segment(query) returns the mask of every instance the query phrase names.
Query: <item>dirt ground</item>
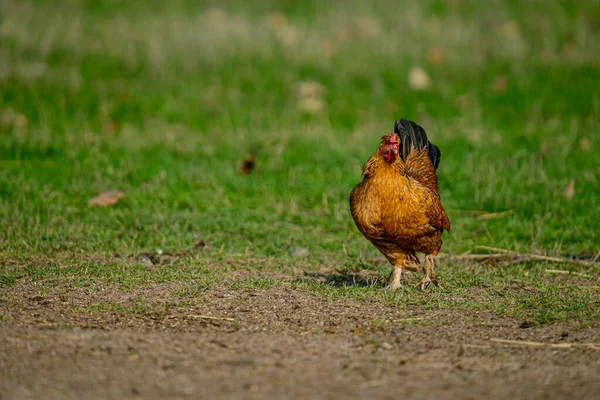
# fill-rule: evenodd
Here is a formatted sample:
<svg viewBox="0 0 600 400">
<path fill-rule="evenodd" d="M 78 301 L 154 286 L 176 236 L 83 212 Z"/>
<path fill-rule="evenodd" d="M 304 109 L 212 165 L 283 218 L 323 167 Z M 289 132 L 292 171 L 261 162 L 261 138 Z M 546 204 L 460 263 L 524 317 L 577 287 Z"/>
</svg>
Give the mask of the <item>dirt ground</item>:
<svg viewBox="0 0 600 400">
<path fill-rule="evenodd" d="M 227 290 L 223 288 L 210 289 L 195 295 L 189 305 L 183 307 L 173 294 L 178 289 L 169 283 L 126 292 L 111 286 L 97 286 L 74 289 L 18 281 L 1 299 L 4 318 L 0 323 L 0 399 L 165 398 L 303 398 L 310 399 L 359 398 L 396 399 L 400 398 L 473 399 L 506 398 L 551 399 L 590 399 L 600 397 L 600 332 L 598 324 L 581 330 L 569 325 L 530 327 L 522 321 L 490 314 L 438 309 L 432 311 L 400 309 L 382 304 L 333 299 L 286 287 Z M 491 339 L 543 342 L 541 346 L 499 342 Z"/>
</svg>

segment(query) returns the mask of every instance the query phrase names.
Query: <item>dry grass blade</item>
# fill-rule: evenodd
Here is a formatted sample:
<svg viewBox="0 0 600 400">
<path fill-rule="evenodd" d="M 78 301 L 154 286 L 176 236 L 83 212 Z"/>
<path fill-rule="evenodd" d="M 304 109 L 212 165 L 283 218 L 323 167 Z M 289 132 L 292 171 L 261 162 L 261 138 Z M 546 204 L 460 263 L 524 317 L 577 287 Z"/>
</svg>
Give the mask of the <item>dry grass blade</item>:
<svg viewBox="0 0 600 400">
<path fill-rule="evenodd" d="M 576 347 L 594 350 L 600 350 L 600 344 L 590 343 L 562 343 L 548 344 L 540 342 L 526 341 L 518 340 L 514 340 L 495 338 L 490 338 L 490 342 L 498 343 L 503 344 L 523 346 L 534 347 L 540 347 L 563 348 L 574 348 Z"/>
<path fill-rule="evenodd" d="M 587 274 L 571 271 L 561 270 L 551 269 L 547 269 L 546 268 L 545 273 L 570 275 L 574 275 L 587 278 L 593 279 L 597 279 L 597 277 Z"/>
<path fill-rule="evenodd" d="M 477 219 L 484 220 L 497 218 L 501 218 L 512 214 L 515 211 L 511 210 L 505 210 L 505 211 L 493 213 L 487 213 L 476 216 Z"/>
<path fill-rule="evenodd" d="M 545 346 L 545 344 L 540 342 L 524 341 L 518 340 L 514 340 L 495 338 L 490 338 L 491 342 L 507 344 L 511 344 L 524 346 L 539 347 Z"/>
<path fill-rule="evenodd" d="M 452 209 L 447 209 L 447 211 L 452 213 L 467 214 L 475 216 L 483 215 L 488 213 L 486 211 L 478 210 L 470 210 Z"/>
<path fill-rule="evenodd" d="M 490 251 L 494 253 L 480 254 L 463 254 L 455 256 L 449 256 L 443 257 L 455 260 L 473 260 L 482 263 L 488 263 L 499 264 L 503 262 L 508 265 L 530 261 L 544 261 L 556 263 L 568 263 L 589 266 L 599 266 L 599 264 L 594 261 L 590 261 L 573 258 L 554 257 L 536 254 L 531 254 L 527 253 L 523 254 L 504 249 L 487 246 L 474 246 L 478 249 Z M 589 275 L 585 276 L 587 277 L 595 278 Z"/>
<path fill-rule="evenodd" d="M 166 317 L 169 318 L 179 318 L 198 319 L 219 320 L 221 320 L 235 322 L 235 318 L 224 317 L 220 317 L 204 315 L 197 315 L 190 314 L 186 315 L 173 315 Z"/>
<path fill-rule="evenodd" d="M 477 249 L 479 249 L 486 250 L 501 253 L 513 253 L 512 251 L 504 249 L 489 246 L 479 245 L 478 245 L 474 247 Z"/>
<path fill-rule="evenodd" d="M 451 209 L 446 210 L 453 213 L 466 214 L 471 215 L 478 219 L 483 219 L 483 220 L 487 219 L 500 218 L 514 213 L 514 210 L 511 209 L 499 212 L 493 212 L 491 213 L 486 211 L 480 210 L 469 210 Z"/>
</svg>

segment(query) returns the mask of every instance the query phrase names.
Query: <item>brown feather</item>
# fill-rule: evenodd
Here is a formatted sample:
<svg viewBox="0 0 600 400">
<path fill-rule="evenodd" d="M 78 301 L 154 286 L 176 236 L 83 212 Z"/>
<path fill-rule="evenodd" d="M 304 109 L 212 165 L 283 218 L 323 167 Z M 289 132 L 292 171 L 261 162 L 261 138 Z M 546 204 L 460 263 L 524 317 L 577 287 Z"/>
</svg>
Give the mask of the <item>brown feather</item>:
<svg viewBox="0 0 600 400">
<path fill-rule="evenodd" d="M 359 231 L 377 247 L 388 259 L 392 264 L 405 259 L 412 263 L 418 263 L 417 252 L 423 252 L 427 254 L 438 254 L 442 244 L 441 235 L 444 230 L 450 231 L 450 223 L 440 199 L 436 171 L 426 149 L 413 148 L 404 161 L 399 157 L 393 162 L 387 162 L 377 150 L 363 167 L 363 181 L 354 188 L 350 197 L 351 212 Z"/>
</svg>

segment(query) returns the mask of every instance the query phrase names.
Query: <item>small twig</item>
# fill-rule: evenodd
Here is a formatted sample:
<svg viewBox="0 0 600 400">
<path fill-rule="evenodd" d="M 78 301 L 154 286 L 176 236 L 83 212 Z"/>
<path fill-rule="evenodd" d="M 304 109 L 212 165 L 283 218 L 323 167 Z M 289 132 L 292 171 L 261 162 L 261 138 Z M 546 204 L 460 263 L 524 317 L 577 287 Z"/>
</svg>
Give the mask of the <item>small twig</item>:
<svg viewBox="0 0 600 400">
<path fill-rule="evenodd" d="M 491 213 L 481 214 L 475 217 L 478 219 L 483 220 L 484 220 L 496 218 L 500 218 L 511 214 L 515 211 L 511 209 L 511 210 L 502 211 L 502 212 Z"/>
<path fill-rule="evenodd" d="M 469 210 L 451 209 L 447 209 L 448 212 L 457 213 L 468 214 L 475 215 L 479 215 L 487 213 L 485 211 L 477 210 Z"/>
<path fill-rule="evenodd" d="M 595 350 L 600 350 L 600 344 L 588 343 L 571 343 L 569 342 L 565 343 L 545 344 L 547 343 L 528 341 L 514 340 L 495 338 L 491 338 L 490 341 L 496 343 L 516 345 L 534 347 L 539 347 L 562 348 L 569 348 L 578 347 Z"/>
<path fill-rule="evenodd" d="M 413 318 L 406 318 L 394 320 L 391 321 L 395 322 L 405 322 L 420 321 L 426 319 L 423 317 L 415 317 Z"/>
<path fill-rule="evenodd" d="M 221 320 L 230 321 L 234 322 L 236 320 L 233 318 L 223 317 L 219 317 L 204 315 L 169 315 L 171 316 L 167 316 L 167 318 L 178 318 L 180 317 L 192 319 L 202 319 L 217 320 Z"/>
<path fill-rule="evenodd" d="M 512 265 L 526 262 L 531 260 L 532 258 L 528 256 L 522 256 L 524 257 L 516 258 L 514 259 L 502 264 L 504 267 Z"/>
<path fill-rule="evenodd" d="M 343 251 L 346 257 L 346 258 L 350 259 L 350 258 L 347 251 L 345 244 L 346 243 L 342 243 L 342 245 Z"/>
<path fill-rule="evenodd" d="M 600 255 L 600 251 L 598 251 L 598 252 L 595 256 L 591 261 L 593 263 L 594 263 L 599 259 Z"/>
<path fill-rule="evenodd" d="M 591 275 L 572 271 L 561 270 L 553 269 L 546 269 L 545 272 L 546 273 L 562 274 L 569 275 L 574 275 L 587 278 L 593 279 L 597 279 L 596 277 Z"/>
<path fill-rule="evenodd" d="M 512 251 L 508 250 L 494 247 L 481 245 L 476 245 L 475 248 L 479 249 L 486 250 L 494 252 L 503 253 L 515 253 Z"/>
<path fill-rule="evenodd" d="M 457 260 L 474 260 L 479 262 L 492 261 L 498 263 L 502 261 L 507 261 L 506 265 L 510 265 L 530 261 L 545 261 L 557 263 L 569 263 L 587 266 L 598 266 L 598 264 L 592 261 L 582 260 L 571 258 L 554 257 L 528 253 L 522 254 L 512 251 L 504 249 L 487 246 L 475 246 L 476 248 L 493 252 L 494 253 L 480 254 L 463 254 L 455 256 L 450 256 L 442 257 Z"/>
<path fill-rule="evenodd" d="M 512 344 L 526 346 L 540 347 L 545 345 L 544 343 L 538 342 L 528 341 L 514 340 L 495 338 L 490 338 L 491 342 L 507 344 Z"/>
<path fill-rule="evenodd" d="M 448 255 L 444 257 L 439 257 L 442 258 L 446 258 L 458 260 L 470 260 L 483 261 L 489 259 L 495 259 L 506 258 L 506 255 L 502 254 L 464 254 L 462 255 L 452 256 Z"/>
<path fill-rule="evenodd" d="M 377 380 L 368 381 L 361 384 L 361 387 L 364 388 L 373 388 L 385 385 L 388 381 L 388 379 L 375 379 Z"/>
<path fill-rule="evenodd" d="M 450 209 L 446 211 L 454 213 L 467 214 L 473 216 L 478 219 L 488 219 L 504 217 L 504 216 L 512 214 L 515 211 L 511 209 L 499 212 L 493 212 L 491 213 L 486 211 L 480 210 L 468 210 Z"/>
<path fill-rule="evenodd" d="M 536 260 L 555 262 L 559 263 L 564 262 L 574 262 L 575 260 L 573 259 L 567 259 L 563 258 L 546 256 L 540 255 L 535 255 Z M 576 260 L 578 261 L 583 261 L 581 260 Z"/>
</svg>

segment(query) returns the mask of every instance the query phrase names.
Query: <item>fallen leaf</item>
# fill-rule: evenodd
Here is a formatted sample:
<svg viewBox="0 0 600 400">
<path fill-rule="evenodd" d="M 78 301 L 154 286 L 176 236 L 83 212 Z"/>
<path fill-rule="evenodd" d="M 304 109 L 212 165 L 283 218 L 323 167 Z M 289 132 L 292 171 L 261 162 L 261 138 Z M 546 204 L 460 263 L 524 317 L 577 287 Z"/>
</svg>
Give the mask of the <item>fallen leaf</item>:
<svg viewBox="0 0 600 400">
<path fill-rule="evenodd" d="M 431 47 L 428 51 L 426 56 L 429 63 L 435 66 L 437 66 L 441 65 L 444 61 L 445 57 L 443 52 L 440 48 L 436 47 Z"/>
<path fill-rule="evenodd" d="M 580 138 L 579 145 L 580 149 L 588 151 L 591 147 L 591 143 L 589 139 L 587 138 L 582 138 L 581 140 Z"/>
<path fill-rule="evenodd" d="M 11 108 L 6 108 L 0 115 L 0 124 L 1 126 L 21 128 L 25 128 L 28 124 L 28 120 L 23 114 L 16 112 Z"/>
<path fill-rule="evenodd" d="M 321 53 L 327 57 L 331 57 L 335 52 L 336 48 L 336 45 L 330 40 L 326 39 L 325 38 L 321 44 Z"/>
<path fill-rule="evenodd" d="M 298 41 L 299 34 L 297 29 L 293 26 L 289 25 L 283 25 L 274 30 L 277 38 L 281 44 L 287 47 L 292 47 L 296 45 Z"/>
<path fill-rule="evenodd" d="M 575 191 L 575 180 L 573 179 L 570 180 L 569 184 L 565 190 L 564 194 L 567 199 L 570 200 L 574 197 Z"/>
<path fill-rule="evenodd" d="M 412 67 L 409 73 L 408 79 L 410 87 L 414 90 L 420 91 L 425 90 L 430 87 L 431 83 L 430 78 L 428 74 L 423 68 L 419 67 Z"/>
<path fill-rule="evenodd" d="M 357 20 L 357 25 L 358 31 L 362 37 L 371 38 L 375 38 L 380 37 L 382 33 L 380 24 L 378 20 L 373 18 L 367 17 L 363 17 Z"/>
<path fill-rule="evenodd" d="M 104 192 L 97 196 L 88 200 L 88 205 L 91 206 L 105 207 L 117 204 L 119 200 L 125 196 L 125 194 L 119 191 L 108 191 Z"/>
<path fill-rule="evenodd" d="M 301 247 L 295 247 L 290 253 L 291 256 L 297 258 L 304 258 L 310 256 L 310 253 L 308 249 Z"/>
<path fill-rule="evenodd" d="M 504 76 L 496 76 L 490 86 L 490 88 L 493 92 L 498 93 L 502 93 L 506 91 L 508 87 L 508 79 Z"/>
<path fill-rule="evenodd" d="M 226 12 L 223 10 L 219 8 L 210 8 L 204 12 L 205 17 L 207 18 L 210 23 L 216 25 L 223 24 L 226 22 L 227 16 Z"/>
<path fill-rule="evenodd" d="M 284 14 L 280 12 L 274 12 L 268 15 L 268 19 L 269 25 L 273 28 L 277 29 L 282 27 L 288 25 L 288 20 L 285 14 Z"/>
<path fill-rule="evenodd" d="M 304 98 L 299 101 L 298 106 L 300 110 L 310 114 L 317 114 L 321 112 L 325 107 L 324 101 L 318 98 L 308 97 L 309 98 Z"/>
<path fill-rule="evenodd" d="M 314 97 L 319 97 L 323 95 L 326 90 L 324 86 L 317 82 L 313 81 L 305 81 L 295 84 L 295 90 L 297 97 L 301 98 Z"/>
<path fill-rule="evenodd" d="M 505 38 L 509 40 L 510 41 L 517 41 L 521 40 L 521 33 L 519 24 L 518 24 L 514 21 L 508 21 L 503 24 L 501 28 L 501 32 Z"/>
<path fill-rule="evenodd" d="M 543 159 L 547 153 L 548 150 L 550 146 L 549 145 L 548 141 L 544 141 L 540 146 L 536 154 L 536 157 L 539 159 Z"/>
<path fill-rule="evenodd" d="M 18 66 L 15 70 L 18 76 L 23 79 L 39 79 L 45 74 L 48 69 L 48 64 L 41 62 L 30 62 L 28 63 L 23 63 Z"/>
<path fill-rule="evenodd" d="M 120 125 L 118 122 L 111 120 L 103 122 L 103 129 L 105 133 L 109 136 L 115 136 L 116 132 L 120 129 Z"/>
<path fill-rule="evenodd" d="M 461 109 L 467 109 L 472 103 L 472 98 L 468 94 L 464 94 L 457 97 L 454 102 L 456 106 L 457 107 Z"/>
<path fill-rule="evenodd" d="M 577 56 L 577 48 L 575 44 L 571 41 L 569 41 L 564 44 L 561 51 L 563 56 L 570 58 Z"/>
<path fill-rule="evenodd" d="M 244 160 L 241 165 L 240 168 L 241 173 L 248 175 L 254 168 L 255 166 L 255 159 L 252 155 L 248 155 Z"/>
</svg>

